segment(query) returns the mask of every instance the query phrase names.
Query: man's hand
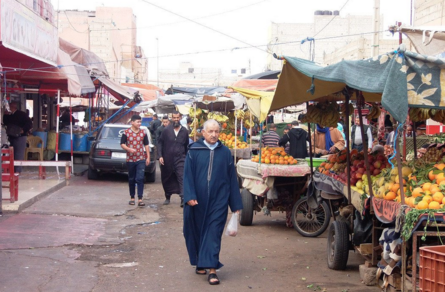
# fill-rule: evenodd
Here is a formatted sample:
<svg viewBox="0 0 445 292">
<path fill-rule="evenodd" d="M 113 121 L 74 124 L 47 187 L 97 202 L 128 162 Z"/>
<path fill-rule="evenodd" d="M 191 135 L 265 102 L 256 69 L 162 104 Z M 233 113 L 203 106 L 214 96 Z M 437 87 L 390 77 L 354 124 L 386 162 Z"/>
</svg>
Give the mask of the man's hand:
<svg viewBox="0 0 445 292">
<path fill-rule="evenodd" d="M 128 152 L 133 153 L 137 152 L 136 151 L 136 149 L 130 148 L 129 147 Z"/>
<path fill-rule="evenodd" d="M 329 150 L 330 153 L 334 153 L 336 149 L 335 145 L 334 147 L 333 145 Z"/>
<path fill-rule="evenodd" d="M 321 150 L 321 154 L 323 155 L 327 155 L 329 152 L 326 150 Z"/>
<path fill-rule="evenodd" d="M 164 165 L 164 162 L 163 157 L 160 157 L 159 160 L 160 164 L 163 165 Z"/>
<path fill-rule="evenodd" d="M 187 202 L 188 205 L 193 206 L 197 205 L 198 204 L 197 200 L 191 200 Z"/>
<path fill-rule="evenodd" d="M 146 165 L 147 167 L 150 163 L 150 158 L 147 158 L 146 161 Z"/>
</svg>

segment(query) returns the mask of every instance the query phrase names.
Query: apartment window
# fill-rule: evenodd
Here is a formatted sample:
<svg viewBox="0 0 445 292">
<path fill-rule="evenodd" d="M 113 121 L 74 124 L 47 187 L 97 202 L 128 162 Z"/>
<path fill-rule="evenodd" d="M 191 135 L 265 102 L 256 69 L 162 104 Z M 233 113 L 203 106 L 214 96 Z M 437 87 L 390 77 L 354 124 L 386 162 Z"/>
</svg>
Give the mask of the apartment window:
<svg viewBox="0 0 445 292">
<path fill-rule="evenodd" d="M 244 68 L 241 69 L 241 74 L 246 74 L 246 69 Z"/>
<path fill-rule="evenodd" d="M 236 74 L 237 72 L 237 70 L 236 69 L 232 69 L 231 72 L 232 74 Z"/>
<path fill-rule="evenodd" d="M 188 68 L 188 73 L 194 73 L 194 68 Z"/>
</svg>

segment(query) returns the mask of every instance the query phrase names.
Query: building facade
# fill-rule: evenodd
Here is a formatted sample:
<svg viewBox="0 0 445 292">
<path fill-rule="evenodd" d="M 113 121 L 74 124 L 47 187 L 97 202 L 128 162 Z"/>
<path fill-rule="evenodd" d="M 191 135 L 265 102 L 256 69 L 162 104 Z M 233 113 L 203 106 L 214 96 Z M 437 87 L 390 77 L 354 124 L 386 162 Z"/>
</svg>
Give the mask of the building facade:
<svg viewBox="0 0 445 292">
<path fill-rule="evenodd" d="M 190 62 L 181 62 L 177 69 L 165 69 L 159 70 L 159 86 L 162 88 L 166 88 L 171 86 L 184 87 L 229 86 L 241 78 L 251 75 L 249 65 L 243 66 L 241 62 L 225 69 L 208 67 L 196 67 Z"/>
<path fill-rule="evenodd" d="M 278 55 L 285 55 L 308 59 L 312 58 L 315 62 L 326 65 L 336 63 L 344 59 L 349 60 L 365 59 L 371 57 L 372 52 L 373 22 L 373 16 L 369 15 L 352 15 L 340 16 L 338 11 L 323 11 L 319 10 L 314 12 L 314 21 L 311 23 L 273 23 L 270 28 L 269 37 L 269 49 Z M 398 40 L 383 40 L 381 33 L 379 40 L 378 54 L 398 48 Z M 268 55 L 267 68 L 271 70 L 281 70 L 281 62 Z M 315 42 L 311 42 L 307 40 L 303 43 L 300 42 L 309 37 L 315 36 Z M 380 25 L 380 31 L 383 31 L 383 25 Z M 383 23 L 382 17 L 379 23 Z"/>
<path fill-rule="evenodd" d="M 68 41 L 78 46 L 94 52 L 104 61 L 111 79 L 120 83 L 147 83 L 148 77 L 148 62 L 143 50 L 137 43 L 137 30 L 136 17 L 133 13 L 132 9 L 127 7 L 97 7 L 96 11 L 88 11 L 68 10 L 60 11 L 58 20 L 59 37 Z"/>
<path fill-rule="evenodd" d="M 445 1 L 441 0 L 415 0 L 414 5 L 414 13 L 413 22 L 414 26 L 445 26 Z"/>
</svg>

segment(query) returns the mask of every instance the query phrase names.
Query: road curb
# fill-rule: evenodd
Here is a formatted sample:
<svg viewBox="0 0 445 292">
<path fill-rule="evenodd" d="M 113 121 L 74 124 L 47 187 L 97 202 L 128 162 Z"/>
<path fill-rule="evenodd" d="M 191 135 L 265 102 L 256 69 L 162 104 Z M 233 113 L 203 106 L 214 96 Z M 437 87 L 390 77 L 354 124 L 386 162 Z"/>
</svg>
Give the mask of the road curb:
<svg viewBox="0 0 445 292">
<path fill-rule="evenodd" d="M 14 213 L 19 213 L 41 199 L 59 190 L 65 186 L 67 185 L 66 181 L 64 180 L 52 187 L 40 193 L 28 200 L 20 204 L 17 209 L 6 209 L 4 208 L 8 206 L 2 205 L 3 208 L 1 212 L 9 214 Z"/>
</svg>

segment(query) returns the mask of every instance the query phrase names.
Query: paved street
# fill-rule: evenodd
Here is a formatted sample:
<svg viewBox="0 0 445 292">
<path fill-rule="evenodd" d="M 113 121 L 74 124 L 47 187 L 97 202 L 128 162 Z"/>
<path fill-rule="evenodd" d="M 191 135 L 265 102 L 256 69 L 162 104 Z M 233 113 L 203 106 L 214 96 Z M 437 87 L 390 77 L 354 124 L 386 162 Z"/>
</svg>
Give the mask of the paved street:
<svg viewBox="0 0 445 292">
<path fill-rule="evenodd" d="M 182 210 L 179 206 L 179 196 L 173 197 L 170 205 L 162 207 L 163 193 L 158 170 L 157 183 L 146 185 L 145 200 L 147 207 L 139 208 L 128 205 L 127 177 L 123 175 L 112 175 L 97 181 L 88 181 L 86 175 L 72 178 L 71 184 L 39 201 L 19 214 L 7 215 L 0 219 L 0 284 L 0 291 L 56 291 L 60 292 L 69 291 L 227 291 L 379 291 L 377 287 L 366 287 L 359 281 L 358 266 L 364 260 L 351 251 L 346 272 L 328 270 L 326 263 L 326 234 L 316 238 L 304 238 L 292 229 L 286 228 L 284 213 L 273 213 L 270 218 L 257 213 L 254 218 L 254 227 L 241 227 L 237 238 L 224 236 L 220 261 L 226 265 L 219 272 L 220 286 L 210 286 L 204 276 L 196 275 L 189 263 L 182 233 Z"/>
</svg>

